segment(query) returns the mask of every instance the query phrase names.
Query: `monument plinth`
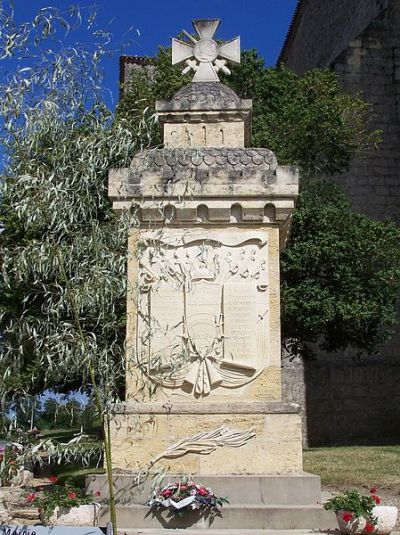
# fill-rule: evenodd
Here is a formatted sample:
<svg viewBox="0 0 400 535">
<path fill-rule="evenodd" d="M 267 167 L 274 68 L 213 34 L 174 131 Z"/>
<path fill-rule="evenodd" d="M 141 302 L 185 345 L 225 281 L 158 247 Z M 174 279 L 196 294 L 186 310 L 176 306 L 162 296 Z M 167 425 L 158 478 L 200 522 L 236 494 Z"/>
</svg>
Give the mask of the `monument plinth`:
<svg viewBox="0 0 400 535">
<path fill-rule="evenodd" d="M 286 504 L 289 486 L 301 485 L 301 504 L 317 501 L 319 478 L 310 477 L 306 485 L 302 469 L 301 424 L 297 406 L 281 402 L 281 356 L 279 255 L 286 241 L 298 188 L 298 171 L 294 167 L 278 165 L 275 155 L 267 148 L 249 148 L 252 100 L 241 100 L 232 90 L 219 82 L 217 71 L 228 71 L 227 61 L 240 62 L 239 38 L 218 46 L 212 37 L 220 21 L 194 21 L 200 38 L 196 43 L 173 41 L 173 61 L 195 71 L 194 81 L 180 90 L 170 101 L 157 102 L 156 108 L 164 134 L 164 148 L 144 151 L 133 158 L 130 168 L 111 170 L 109 177 L 109 195 L 115 209 L 132 210 L 138 221 L 129 238 L 126 401 L 116 408 L 112 424 L 113 467 L 131 472 L 161 467 L 171 474 L 190 474 L 216 486 L 221 494 L 239 500 L 241 486 L 268 487 L 265 478 L 283 474 L 281 494 L 273 503 Z M 266 508 L 265 490 L 250 499 Z"/>
</svg>

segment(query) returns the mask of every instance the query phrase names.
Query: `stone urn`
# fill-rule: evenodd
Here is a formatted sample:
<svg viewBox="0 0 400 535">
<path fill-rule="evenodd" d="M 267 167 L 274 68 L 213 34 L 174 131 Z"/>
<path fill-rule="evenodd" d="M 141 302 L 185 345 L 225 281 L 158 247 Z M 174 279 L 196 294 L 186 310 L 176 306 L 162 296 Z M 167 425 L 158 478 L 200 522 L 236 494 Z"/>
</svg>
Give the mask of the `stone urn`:
<svg viewBox="0 0 400 535">
<path fill-rule="evenodd" d="M 389 535 L 394 529 L 397 521 L 398 511 L 397 507 L 393 506 L 375 506 L 372 511 L 372 515 L 377 518 L 377 524 L 373 532 L 370 532 L 378 535 Z M 336 514 L 338 521 L 340 532 L 346 535 L 361 534 L 365 533 L 366 520 L 363 517 L 355 518 L 347 522 L 343 520 L 343 514 L 346 512 L 340 509 Z"/>
<path fill-rule="evenodd" d="M 69 508 L 61 507 L 57 506 L 49 519 L 48 524 L 55 526 L 65 525 L 66 526 L 96 526 L 98 522 L 99 514 L 101 506 L 97 503 L 93 503 Z"/>
</svg>

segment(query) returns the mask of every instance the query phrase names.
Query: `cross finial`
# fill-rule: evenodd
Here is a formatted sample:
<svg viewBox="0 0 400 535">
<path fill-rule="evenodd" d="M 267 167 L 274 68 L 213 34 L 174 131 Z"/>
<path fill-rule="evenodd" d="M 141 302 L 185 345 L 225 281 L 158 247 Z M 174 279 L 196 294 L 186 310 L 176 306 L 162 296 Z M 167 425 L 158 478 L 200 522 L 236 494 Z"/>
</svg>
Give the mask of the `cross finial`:
<svg viewBox="0 0 400 535">
<path fill-rule="evenodd" d="M 200 39 L 196 39 L 190 34 L 183 29 L 183 33 L 188 37 L 190 44 L 174 38 L 172 41 L 172 65 L 183 63 L 186 65 L 181 74 L 186 74 L 191 70 L 196 71 L 192 82 L 200 82 L 219 81 L 218 74 L 219 69 L 226 74 L 230 74 L 230 70 L 227 66 L 227 61 L 236 64 L 240 64 L 240 37 L 235 38 L 222 44 L 218 44 L 213 38 L 221 22 L 221 19 L 196 19 L 192 23 Z"/>
</svg>

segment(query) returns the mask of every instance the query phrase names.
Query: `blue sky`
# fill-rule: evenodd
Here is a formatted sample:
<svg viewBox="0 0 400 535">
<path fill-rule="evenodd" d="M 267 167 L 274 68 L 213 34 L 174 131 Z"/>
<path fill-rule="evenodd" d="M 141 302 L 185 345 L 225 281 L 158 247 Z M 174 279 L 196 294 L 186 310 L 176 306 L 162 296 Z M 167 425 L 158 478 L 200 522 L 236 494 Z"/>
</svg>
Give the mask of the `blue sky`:
<svg viewBox="0 0 400 535">
<path fill-rule="evenodd" d="M 118 57 L 120 52 L 127 55 L 154 55 L 159 44 L 168 45 L 172 37 L 183 28 L 191 31 L 191 20 L 195 18 L 221 18 L 222 22 L 218 34 L 218 38 L 227 39 L 240 35 L 242 48 L 256 48 L 265 59 L 266 63 L 270 65 L 275 64 L 290 22 L 297 0 L 142 0 L 95 0 L 78 2 L 82 9 L 97 5 L 97 23 L 99 27 L 109 29 L 113 34 L 117 53 L 105 62 L 106 85 L 112 92 L 115 102 L 118 92 Z M 53 6 L 65 10 L 73 3 L 78 3 L 71 0 L 15 0 L 15 13 L 18 23 L 32 18 L 41 7 Z M 72 39 L 78 42 L 85 42 L 89 35 L 82 29 L 71 34 Z M 130 39 L 131 43 L 121 51 L 120 44 Z"/>
</svg>

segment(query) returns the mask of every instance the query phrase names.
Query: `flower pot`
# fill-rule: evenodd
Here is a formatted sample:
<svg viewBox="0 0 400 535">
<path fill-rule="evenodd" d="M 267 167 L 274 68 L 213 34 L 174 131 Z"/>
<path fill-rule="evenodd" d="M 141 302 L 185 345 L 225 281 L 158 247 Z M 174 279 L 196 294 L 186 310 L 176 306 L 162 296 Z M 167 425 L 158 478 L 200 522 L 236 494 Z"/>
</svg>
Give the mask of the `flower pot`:
<svg viewBox="0 0 400 535">
<path fill-rule="evenodd" d="M 375 506 L 372 511 L 372 515 L 377 519 L 377 525 L 372 533 L 376 535 L 389 535 L 394 529 L 396 524 L 398 513 L 397 507 L 393 506 Z M 363 517 L 353 519 L 348 522 L 343 521 L 343 515 L 345 511 L 341 510 L 336 512 L 340 531 L 346 535 L 356 535 L 365 533 L 366 521 Z"/>
<path fill-rule="evenodd" d="M 66 508 L 61 508 L 57 506 L 49 520 L 49 524 L 54 526 L 58 525 L 77 526 L 96 526 L 98 520 L 100 508 L 100 504 L 94 503 L 93 504 L 81 505 L 76 507 Z"/>
<path fill-rule="evenodd" d="M 346 535 L 355 535 L 364 533 L 364 531 L 366 524 L 366 520 L 362 517 L 354 518 L 347 522 L 343 519 L 343 514 L 347 512 L 343 510 L 338 510 L 340 511 L 336 511 L 336 516 L 338 521 L 339 527 L 340 532 Z"/>
</svg>

